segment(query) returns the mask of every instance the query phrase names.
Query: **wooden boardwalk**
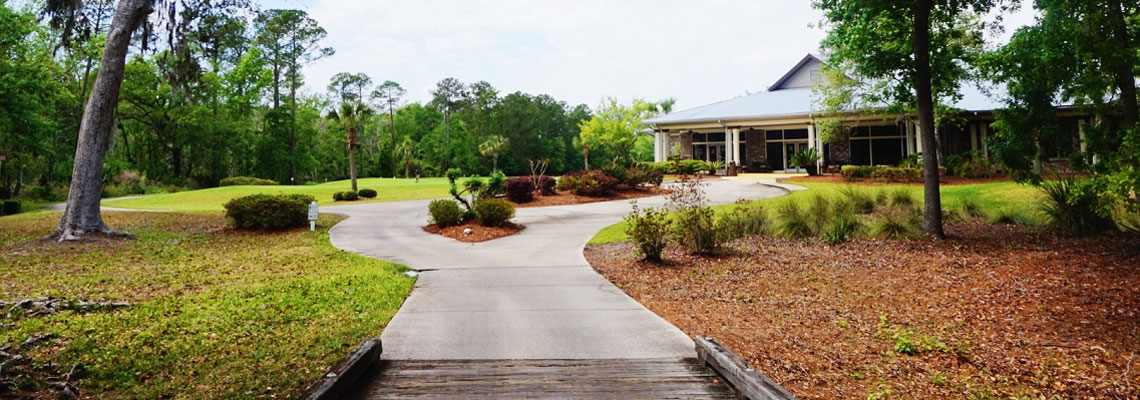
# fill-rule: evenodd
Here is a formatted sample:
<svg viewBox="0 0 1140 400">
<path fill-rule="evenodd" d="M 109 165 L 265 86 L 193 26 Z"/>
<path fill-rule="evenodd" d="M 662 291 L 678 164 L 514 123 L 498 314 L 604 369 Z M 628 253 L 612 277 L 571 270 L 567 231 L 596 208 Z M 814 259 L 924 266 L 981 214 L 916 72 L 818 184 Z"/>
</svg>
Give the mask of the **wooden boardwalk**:
<svg viewBox="0 0 1140 400">
<path fill-rule="evenodd" d="M 356 390 L 345 395 L 347 399 L 440 398 L 593 398 L 628 399 L 684 399 L 701 398 L 724 399 L 736 398 L 735 394 L 718 376 L 695 359 L 613 359 L 601 360 L 382 360 L 356 384 Z"/>
</svg>

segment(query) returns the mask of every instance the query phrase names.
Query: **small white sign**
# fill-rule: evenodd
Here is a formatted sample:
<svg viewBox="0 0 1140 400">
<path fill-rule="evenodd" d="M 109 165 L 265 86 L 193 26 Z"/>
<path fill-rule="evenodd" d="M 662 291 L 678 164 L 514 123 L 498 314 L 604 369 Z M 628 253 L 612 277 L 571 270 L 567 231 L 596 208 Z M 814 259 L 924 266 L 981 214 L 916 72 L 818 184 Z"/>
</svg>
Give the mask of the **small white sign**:
<svg viewBox="0 0 1140 400">
<path fill-rule="evenodd" d="M 317 202 L 313 201 L 308 207 L 308 220 L 313 221 L 317 221 L 319 212 Z"/>
</svg>

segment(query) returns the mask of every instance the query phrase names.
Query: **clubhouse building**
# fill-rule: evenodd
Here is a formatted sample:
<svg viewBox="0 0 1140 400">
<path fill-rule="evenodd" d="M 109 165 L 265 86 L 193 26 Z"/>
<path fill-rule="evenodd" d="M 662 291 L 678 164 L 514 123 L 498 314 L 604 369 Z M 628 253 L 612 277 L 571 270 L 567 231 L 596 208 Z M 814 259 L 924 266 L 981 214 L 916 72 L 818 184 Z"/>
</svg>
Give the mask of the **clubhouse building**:
<svg viewBox="0 0 1140 400">
<path fill-rule="evenodd" d="M 917 128 L 917 117 L 912 115 L 871 114 L 845 118 L 846 125 L 853 126 L 846 138 L 824 143 L 819 139 L 812 111 L 812 86 L 821 76 L 822 59 L 810 53 L 764 91 L 648 119 L 643 122 L 653 133 L 655 141 L 655 161 L 665 161 L 674 157 L 722 162 L 737 165 L 745 172 L 797 171 L 788 161 L 793 153 L 811 148 L 819 149 L 821 166 L 849 165 L 895 165 L 909 155 L 923 152 L 921 137 L 926 134 Z M 991 132 L 990 125 L 995 121 L 994 110 L 1004 108 L 1004 104 L 969 85 L 964 85 L 962 98 L 952 106 L 962 111 L 961 122 L 938 128 L 939 151 L 942 158 L 972 150 L 979 150 L 988 154 L 984 140 Z M 1078 113 L 1065 111 L 1059 114 L 1061 129 L 1071 133 L 1075 139 L 1084 137 Z M 1077 149 L 1062 149 L 1049 157 L 1060 158 Z M 1074 145 L 1084 141 L 1073 140 Z"/>
</svg>

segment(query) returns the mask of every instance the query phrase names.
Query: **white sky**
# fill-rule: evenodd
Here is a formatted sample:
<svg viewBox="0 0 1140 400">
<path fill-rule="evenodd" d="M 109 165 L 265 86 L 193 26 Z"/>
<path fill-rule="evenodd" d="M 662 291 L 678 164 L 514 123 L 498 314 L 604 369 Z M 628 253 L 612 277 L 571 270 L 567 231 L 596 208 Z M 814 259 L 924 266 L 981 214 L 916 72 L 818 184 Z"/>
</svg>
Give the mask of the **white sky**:
<svg viewBox="0 0 1140 400">
<path fill-rule="evenodd" d="M 365 72 L 376 82 L 395 80 L 408 90 L 407 102 L 428 101 L 429 92 L 439 80 L 452 76 L 464 82 L 487 80 L 504 94 L 517 91 L 535 94 L 548 94 L 571 105 L 584 103 L 594 108 L 604 96 L 614 96 L 625 103 L 636 96 L 651 100 L 676 97 L 678 111 L 766 88 L 809 52 L 816 52 L 825 32 L 814 26 L 822 16 L 807 0 L 403 0 L 262 0 L 262 8 L 297 8 L 306 10 L 329 32 L 325 45 L 336 48 L 337 55 L 314 63 L 305 69 L 308 91 L 324 91 L 329 78 L 337 72 Z M 1032 10 L 1006 16 L 1006 27 L 1017 27 L 1032 21 Z M 1003 42 L 1011 32 L 1012 28 L 992 39 Z"/>
</svg>

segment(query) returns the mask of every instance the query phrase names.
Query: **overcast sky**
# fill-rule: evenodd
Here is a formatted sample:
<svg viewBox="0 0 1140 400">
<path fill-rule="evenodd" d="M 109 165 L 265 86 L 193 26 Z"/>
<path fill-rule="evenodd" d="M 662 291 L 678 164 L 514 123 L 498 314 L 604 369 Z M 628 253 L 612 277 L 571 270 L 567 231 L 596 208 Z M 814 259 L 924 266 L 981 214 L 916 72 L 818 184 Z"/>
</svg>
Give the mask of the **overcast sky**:
<svg viewBox="0 0 1140 400">
<path fill-rule="evenodd" d="M 636 97 L 652 100 L 675 97 L 678 111 L 766 88 L 809 52 L 816 53 L 824 32 L 815 26 L 822 16 L 807 0 L 570 0 L 261 0 L 263 8 L 296 8 L 305 10 L 328 31 L 326 45 L 335 48 L 337 54 L 306 67 L 307 90 L 323 91 L 332 75 L 339 72 L 365 72 L 377 82 L 393 79 L 408 90 L 407 102 L 427 101 L 434 84 L 447 76 L 466 82 L 486 80 L 505 94 L 516 91 L 549 95 L 573 105 L 584 103 L 594 108 L 604 96 L 613 96 L 624 102 Z M 1030 10 L 1005 17 L 1007 26 L 1020 26 L 1033 20 Z M 1008 33 L 990 39 L 1003 41 Z"/>
</svg>

